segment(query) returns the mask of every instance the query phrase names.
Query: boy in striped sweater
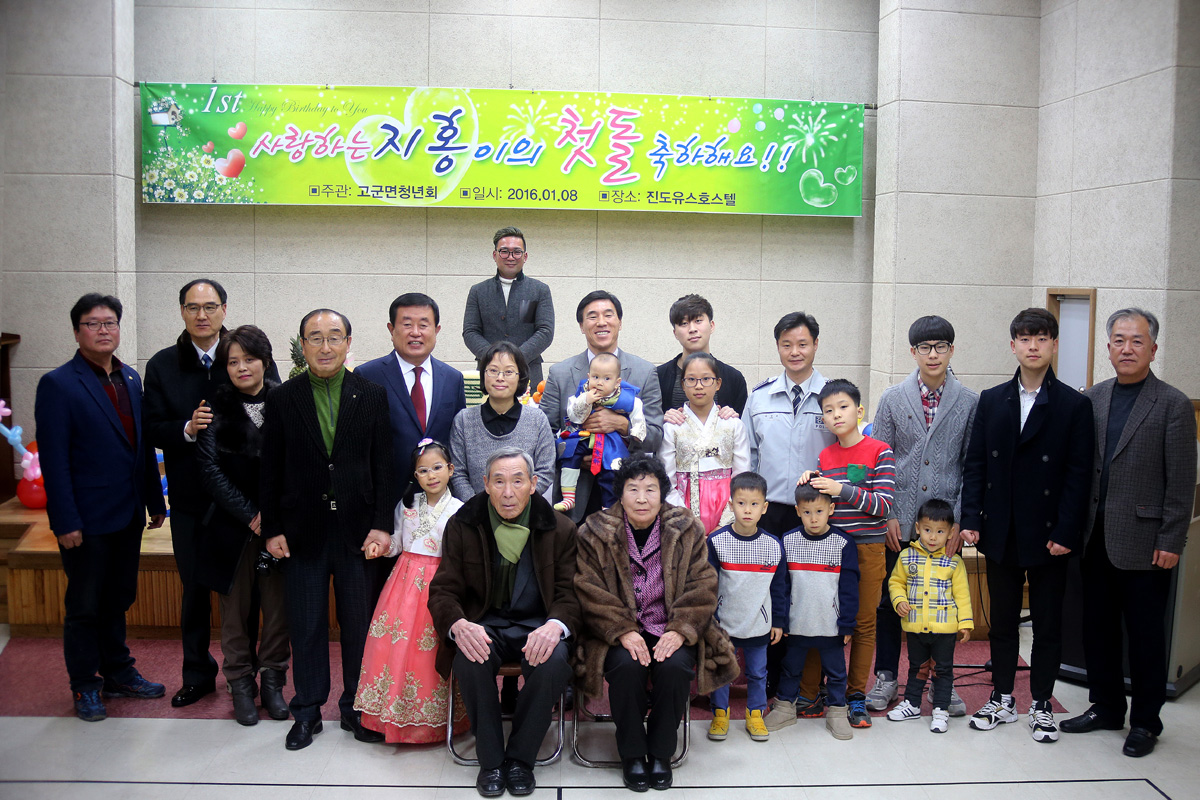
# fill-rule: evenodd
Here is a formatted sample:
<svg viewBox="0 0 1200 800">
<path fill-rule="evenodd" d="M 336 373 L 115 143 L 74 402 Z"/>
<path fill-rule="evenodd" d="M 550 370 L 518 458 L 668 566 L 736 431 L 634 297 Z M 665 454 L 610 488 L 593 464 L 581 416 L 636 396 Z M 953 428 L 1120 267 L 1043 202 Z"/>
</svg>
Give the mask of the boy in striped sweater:
<svg viewBox="0 0 1200 800">
<path fill-rule="evenodd" d="M 835 506 L 831 522 L 854 539 L 857 546 L 859 577 L 858 611 L 850 652 L 847 681 L 848 718 L 852 727 L 863 728 L 872 726 L 866 707 L 866 687 L 874 657 L 876 613 L 886 572 L 885 540 L 895 483 L 895 463 L 892 451 L 887 444 L 862 434 L 857 425 L 863 413 L 860 390 L 851 381 L 839 379 L 826 382 L 819 395 L 825 427 L 835 434 L 837 442 L 821 451 L 818 462 L 820 470 L 804 472 L 799 482 L 810 484 L 819 491 L 834 498 Z M 823 714 L 823 703 L 817 695 L 820 672 L 819 660 L 810 652 L 801 684 L 800 717 L 814 717 Z"/>
<path fill-rule="evenodd" d="M 806 657 L 816 655 L 828 678 L 829 707 L 825 727 L 836 739 L 847 740 L 854 737 L 847 718 L 845 644 L 850 641 L 857 614 L 859 577 L 856 546 L 849 535 L 829 524 L 834 507 L 830 496 L 819 492 L 813 485 L 803 484 L 794 489 L 795 509 L 803 524 L 784 536 L 783 547 L 787 568 L 788 603 L 786 645 L 776 700 L 765 721 L 768 730 L 776 730 L 796 723 L 796 700 Z"/>
<path fill-rule="evenodd" d="M 715 615 L 720 625 L 729 635 L 734 646 L 743 652 L 747 681 L 746 731 L 753 741 L 766 741 L 769 736 L 763 716 L 767 709 L 766 696 L 767 645 L 779 642 L 787 619 L 786 565 L 780 540 L 757 526 L 767 507 L 767 482 L 755 472 L 742 472 L 731 479 L 729 506 L 734 515 L 734 523 L 715 530 L 708 538 L 708 560 L 718 572 L 718 597 Z M 711 697 L 714 717 L 707 737 L 713 740 L 725 740 L 729 725 L 729 686 L 715 690 Z"/>
</svg>

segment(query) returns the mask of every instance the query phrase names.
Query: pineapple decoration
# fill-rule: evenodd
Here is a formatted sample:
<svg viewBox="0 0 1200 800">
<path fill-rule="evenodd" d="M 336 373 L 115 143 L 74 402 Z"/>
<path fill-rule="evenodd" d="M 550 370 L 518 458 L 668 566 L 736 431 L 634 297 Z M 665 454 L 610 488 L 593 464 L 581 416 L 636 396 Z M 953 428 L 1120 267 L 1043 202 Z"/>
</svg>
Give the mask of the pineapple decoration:
<svg viewBox="0 0 1200 800">
<path fill-rule="evenodd" d="M 290 353 L 292 362 L 292 366 L 288 374 L 289 379 L 293 378 L 301 374 L 307 370 L 308 366 L 303 354 L 300 337 L 298 335 L 290 339 Z"/>
</svg>

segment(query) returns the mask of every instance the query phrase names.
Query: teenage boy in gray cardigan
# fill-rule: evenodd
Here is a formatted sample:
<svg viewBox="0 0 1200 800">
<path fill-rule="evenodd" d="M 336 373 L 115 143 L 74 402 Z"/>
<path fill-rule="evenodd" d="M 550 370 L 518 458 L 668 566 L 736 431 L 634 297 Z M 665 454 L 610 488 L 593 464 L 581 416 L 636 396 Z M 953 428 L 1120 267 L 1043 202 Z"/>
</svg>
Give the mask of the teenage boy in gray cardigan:
<svg viewBox="0 0 1200 800">
<path fill-rule="evenodd" d="M 912 323 L 909 330 L 910 351 L 918 367 L 902 382 L 885 390 L 878 404 L 871 435 L 891 445 L 895 459 L 895 487 L 886 540 L 886 575 L 890 575 L 901 550 L 913 536 L 917 510 L 930 498 L 949 499 L 959 520 L 963 468 L 979 395 L 961 384 L 948 369 L 954 350 L 955 328 L 941 316 L 924 316 Z M 877 680 L 867 696 L 867 708 L 883 711 L 898 695 L 897 673 L 902 637 L 900 619 L 890 607 L 886 585 L 877 614 L 875 671 Z M 954 691 L 949 709 L 950 716 L 965 716 L 966 706 Z M 959 547 L 957 524 L 946 547 L 950 555 Z"/>
</svg>

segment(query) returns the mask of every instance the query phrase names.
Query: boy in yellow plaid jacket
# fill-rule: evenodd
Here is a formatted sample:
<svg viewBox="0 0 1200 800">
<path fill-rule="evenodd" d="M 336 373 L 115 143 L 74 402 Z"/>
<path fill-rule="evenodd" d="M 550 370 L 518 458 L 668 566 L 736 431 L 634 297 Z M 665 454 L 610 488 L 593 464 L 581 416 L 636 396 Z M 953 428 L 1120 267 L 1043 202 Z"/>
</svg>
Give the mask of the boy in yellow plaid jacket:
<svg viewBox="0 0 1200 800">
<path fill-rule="evenodd" d="M 919 676 L 920 666 L 932 657 L 934 663 L 932 732 L 944 733 L 948 726 L 948 708 L 952 689 L 955 640 L 967 641 L 973 626 L 971 598 L 965 564 L 959 555 L 949 556 L 945 548 L 955 522 L 953 507 L 942 499 L 929 499 L 917 512 L 916 529 L 918 536 L 899 556 L 888 583 L 891 605 L 903 619 L 901 625 L 907 634 L 909 673 L 904 700 L 888 712 L 888 720 L 899 721 L 919 718 L 921 701 L 925 681 Z"/>
</svg>

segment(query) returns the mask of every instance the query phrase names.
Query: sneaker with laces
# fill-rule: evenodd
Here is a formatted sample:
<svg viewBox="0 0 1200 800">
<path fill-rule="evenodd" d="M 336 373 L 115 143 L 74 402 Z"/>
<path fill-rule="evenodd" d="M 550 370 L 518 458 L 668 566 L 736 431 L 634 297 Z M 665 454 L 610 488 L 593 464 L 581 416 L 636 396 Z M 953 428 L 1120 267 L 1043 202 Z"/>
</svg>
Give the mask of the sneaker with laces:
<svg viewBox="0 0 1200 800">
<path fill-rule="evenodd" d="M 898 697 L 898 682 L 894 673 L 889 671 L 878 671 L 876 675 L 876 680 L 873 687 L 866 695 L 866 705 L 869 710 L 882 711 L 886 709 L 890 703 Z"/>
<path fill-rule="evenodd" d="M 795 703 L 798 717 L 803 718 L 819 718 L 825 715 L 826 696 L 824 692 L 819 692 L 816 698 L 811 700 L 801 696 L 796 699 Z"/>
<path fill-rule="evenodd" d="M 966 716 L 966 705 L 957 692 L 956 688 L 951 686 L 951 699 L 946 709 L 951 717 L 961 717 Z M 931 682 L 927 687 L 927 692 L 930 702 L 933 703 L 933 687 Z"/>
<path fill-rule="evenodd" d="M 992 729 L 1003 723 L 1013 723 L 1019 719 L 1015 709 L 1015 701 L 1011 695 L 1003 695 L 993 690 L 990 700 L 972 716 L 969 724 L 971 728 L 984 731 Z"/>
<path fill-rule="evenodd" d="M 920 709 L 912 704 L 906 698 L 887 713 L 887 718 L 892 721 L 901 721 L 920 718 L 921 714 Z"/>
<path fill-rule="evenodd" d="M 784 700 L 776 699 L 772 707 L 764 719 L 764 725 L 767 731 L 775 731 L 797 723 L 796 703 Z"/>
<path fill-rule="evenodd" d="M 107 718 L 106 709 L 101 699 L 99 691 L 94 690 L 73 693 L 75 713 L 82 721 L 101 721 Z"/>
<path fill-rule="evenodd" d="M 847 717 L 852 728 L 869 728 L 872 724 L 871 718 L 866 708 L 866 702 L 865 695 L 860 692 L 856 692 L 847 695 L 847 704 L 848 708 Z"/>
<path fill-rule="evenodd" d="M 930 725 L 931 732 L 938 733 L 946 733 L 948 729 L 948 719 L 950 715 L 947 709 L 933 708 L 932 717 Z"/>
<path fill-rule="evenodd" d="M 729 727 L 729 713 L 728 709 L 715 708 L 713 711 L 713 718 L 707 735 L 710 740 L 718 741 L 722 741 L 727 738 Z"/>
<path fill-rule="evenodd" d="M 745 725 L 746 731 L 750 738 L 755 741 L 767 741 L 769 738 L 769 732 L 765 725 L 763 715 L 761 710 L 748 710 L 745 720 Z"/>
<path fill-rule="evenodd" d="M 135 674 L 128 683 L 120 684 L 106 680 L 102 691 L 105 696 L 128 697 L 132 698 L 149 699 L 162 698 L 165 694 L 165 685 L 149 681 L 139 674 Z"/>
<path fill-rule="evenodd" d="M 1058 740 L 1059 733 L 1049 701 L 1035 701 L 1030 708 L 1028 719 L 1028 724 L 1030 728 L 1032 737 L 1035 741 L 1040 742 L 1052 743 Z"/>
</svg>

